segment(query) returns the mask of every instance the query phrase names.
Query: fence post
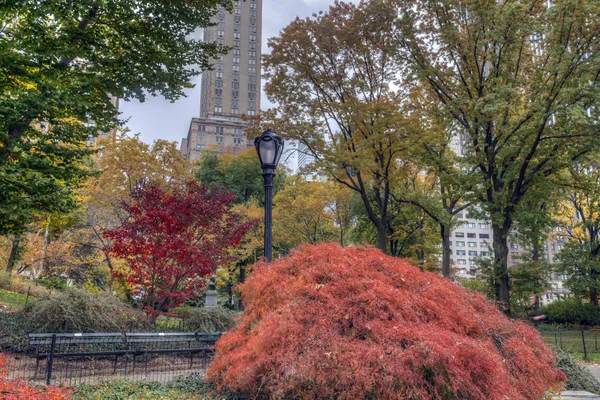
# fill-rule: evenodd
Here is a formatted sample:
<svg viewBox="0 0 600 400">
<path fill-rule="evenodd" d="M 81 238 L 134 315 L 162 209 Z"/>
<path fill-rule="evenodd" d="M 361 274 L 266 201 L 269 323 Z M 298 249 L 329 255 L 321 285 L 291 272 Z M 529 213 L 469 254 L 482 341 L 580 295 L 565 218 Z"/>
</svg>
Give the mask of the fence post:
<svg viewBox="0 0 600 400">
<path fill-rule="evenodd" d="M 582 341 L 583 344 L 584 360 L 587 360 L 587 351 L 586 347 L 584 331 L 584 327 L 582 325 L 581 329 Z"/>
<path fill-rule="evenodd" d="M 52 337 L 50 351 L 47 362 L 46 375 L 46 384 L 49 385 L 51 380 L 52 374 L 53 360 L 56 342 L 56 334 L 53 334 Z"/>
<path fill-rule="evenodd" d="M 29 285 L 27 294 L 26 298 L 25 305 L 27 305 L 30 294 L 30 288 L 31 288 Z"/>
</svg>

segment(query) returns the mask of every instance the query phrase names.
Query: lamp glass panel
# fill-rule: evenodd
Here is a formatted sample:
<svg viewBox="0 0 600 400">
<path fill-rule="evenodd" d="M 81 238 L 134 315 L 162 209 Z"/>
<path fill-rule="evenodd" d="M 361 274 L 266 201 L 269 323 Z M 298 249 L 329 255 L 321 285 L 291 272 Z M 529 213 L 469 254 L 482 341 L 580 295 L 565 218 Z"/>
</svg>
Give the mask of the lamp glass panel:
<svg viewBox="0 0 600 400">
<path fill-rule="evenodd" d="M 265 164 L 274 164 L 276 155 L 276 145 L 274 140 L 267 140 L 269 139 L 260 141 L 259 147 L 260 157 L 264 165 Z"/>
</svg>

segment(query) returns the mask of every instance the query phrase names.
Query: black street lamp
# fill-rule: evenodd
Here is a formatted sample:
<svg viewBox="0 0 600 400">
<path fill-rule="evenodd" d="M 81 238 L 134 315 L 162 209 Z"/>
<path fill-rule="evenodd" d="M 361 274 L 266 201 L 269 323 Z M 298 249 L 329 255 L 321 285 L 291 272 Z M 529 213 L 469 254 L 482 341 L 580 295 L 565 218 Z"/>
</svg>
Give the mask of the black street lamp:
<svg viewBox="0 0 600 400">
<path fill-rule="evenodd" d="M 265 191 L 264 244 L 264 252 L 266 261 L 271 263 L 272 257 L 272 195 L 273 179 L 275 175 L 275 170 L 282 154 L 284 145 L 284 141 L 268 128 L 260 136 L 255 138 L 254 143 L 262 166 Z"/>
</svg>

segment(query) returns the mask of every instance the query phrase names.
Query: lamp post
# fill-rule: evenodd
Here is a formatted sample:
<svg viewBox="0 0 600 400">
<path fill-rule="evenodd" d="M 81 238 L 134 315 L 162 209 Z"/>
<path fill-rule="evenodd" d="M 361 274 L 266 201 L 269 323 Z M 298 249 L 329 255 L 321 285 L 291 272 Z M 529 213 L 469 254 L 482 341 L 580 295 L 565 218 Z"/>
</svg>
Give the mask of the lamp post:
<svg viewBox="0 0 600 400">
<path fill-rule="evenodd" d="M 284 143 L 282 139 L 269 129 L 268 129 L 259 136 L 255 138 L 254 142 L 259 158 L 263 172 L 264 185 L 265 189 L 264 246 L 264 252 L 266 261 L 271 263 L 272 257 L 272 195 L 273 179 L 275 175 L 275 170 L 282 154 Z"/>
</svg>

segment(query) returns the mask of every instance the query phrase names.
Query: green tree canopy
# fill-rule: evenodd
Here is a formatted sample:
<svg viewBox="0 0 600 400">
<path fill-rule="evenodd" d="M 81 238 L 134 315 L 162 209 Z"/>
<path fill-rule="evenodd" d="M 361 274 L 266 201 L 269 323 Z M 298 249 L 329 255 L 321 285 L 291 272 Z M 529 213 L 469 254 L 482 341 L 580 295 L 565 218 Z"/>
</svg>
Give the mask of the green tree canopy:
<svg viewBox="0 0 600 400">
<path fill-rule="evenodd" d="M 0 137 L 0 234 L 18 233 L 41 212 L 61 212 L 73 207 L 72 191 L 88 173 L 82 161 L 92 151 L 85 145 L 88 138 L 100 131 L 108 132 L 118 125 L 117 110 L 111 101 L 111 95 L 126 100 L 135 98 L 143 102 L 147 95 L 161 95 L 170 100 L 175 100 L 184 94 L 183 90 L 192 86 L 191 79 L 209 66 L 210 58 L 225 50 L 222 46 L 207 44 L 192 38 L 192 32 L 208 25 L 222 0 L 66 0 L 10 0 L 0 3 Z"/>
</svg>

